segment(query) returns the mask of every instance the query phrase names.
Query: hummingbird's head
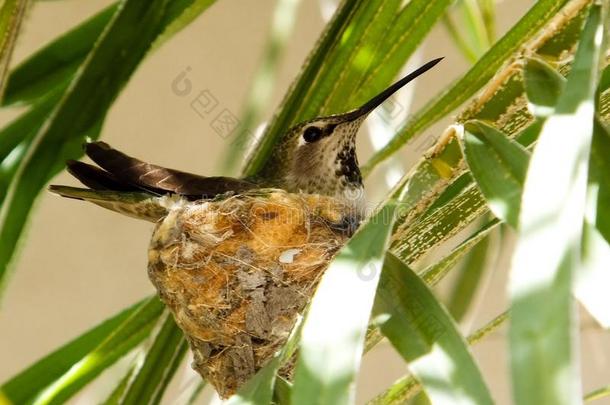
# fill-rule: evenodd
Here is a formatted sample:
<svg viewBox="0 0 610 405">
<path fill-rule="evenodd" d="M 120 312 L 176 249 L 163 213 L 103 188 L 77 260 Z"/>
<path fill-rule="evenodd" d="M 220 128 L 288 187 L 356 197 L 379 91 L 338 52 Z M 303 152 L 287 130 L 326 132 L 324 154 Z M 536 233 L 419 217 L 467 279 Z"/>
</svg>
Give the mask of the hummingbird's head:
<svg viewBox="0 0 610 405">
<path fill-rule="evenodd" d="M 367 116 L 399 89 L 437 64 L 443 58 L 439 58 L 429 62 L 390 86 L 358 108 L 346 113 L 316 118 L 296 125 L 289 130 L 276 149 L 263 174 L 267 178 L 275 179 L 279 185 L 289 191 L 322 194 L 353 201 L 355 208 L 363 203 L 363 184 L 355 147 L 356 135 Z"/>
</svg>

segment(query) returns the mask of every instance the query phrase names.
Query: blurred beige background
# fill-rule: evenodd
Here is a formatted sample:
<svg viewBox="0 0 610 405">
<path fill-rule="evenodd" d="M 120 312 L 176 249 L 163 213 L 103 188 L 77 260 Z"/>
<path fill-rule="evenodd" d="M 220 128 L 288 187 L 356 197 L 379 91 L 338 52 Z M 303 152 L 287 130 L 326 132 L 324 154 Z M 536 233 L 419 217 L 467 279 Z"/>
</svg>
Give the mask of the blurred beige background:
<svg viewBox="0 0 610 405">
<path fill-rule="evenodd" d="M 44 193 L 39 200 L 27 232 L 27 243 L 23 244 L 19 261 L 4 297 L 0 313 L 0 382 L 5 380 L 46 353 L 123 308 L 154 292 L 146 274 L 147 247 L 152 225 L 122 217 L 92 205 L 61 199 Z M 171 82 L 187 68 L 195 90 L 209 90 L 222 106 L 238 114 L 263 50 L 275 2 L 271 0 L 221 0 L 200 18 L 146 60 L 114 105 L 105 123 L 101 138 L 125 152 L 155 163 L 204 174 L 217 174 L 227 143 L 210 129 L 210 118 L 202 118 L 189 107 L 190 98 L 178 96 L 171 91 Z M 35 2 L 16 50 L 15 63 L 52 38 L 108 4 L 106 0 L 64 0 L 51 2 Z M 302 0 L 296 25 L 280 68 L 272 101 L 265 114 L 270 115 L 295 76 L 324 25 L 319 5 L 327 1 Z M 425 59 L 443 55 L 448 57 L 438 68 L 418 81 L 413 103 L 414 109 L 468 68 L 467 64 L 455 50 L 441 26 L 434 29 L 419 57 Z M 382 344 L 365 357 L 358 388 L 359 403 L 369 399 L 406 372 L 405 365 L 388 344 Z M 505 331 L 500 331 L 475 347 L 474 351 L 498 404 L 510 403 L 509 385 L 506 378 Z M 610 382 L 609 352 L 610 340 L 586 321 L 582 344 L 584 348 L 585 391 Z M 469 331 L 489 320 L 504 308 L 505 271 L 498 269 L 489 278 L 463 330 Z M 500 31 L 512 25 L 534 1 L 530 0 L 506 0 L 498 5 Z M 103 382 L 74 399 L 72 403 L 97 403 L 108 388 Z M 183 378 L 173 389 L 173 399 L 165 403 L 180 403 L 179 393 L 195 376 L 186 370 Z M 404 151 L 401 156 L 408 167 L 418 155 L 413 151 Z M 366 141 L 361 143 L 360 160 L 365 161 L 370 152 Z M 53 183 L 76 184 L 63 172 Z M 16 111 L 0 112 L 0 124 L 5 124 Z M 427 134 L 432 136 L 440 131 L 438 126 Z"/>
</svg>

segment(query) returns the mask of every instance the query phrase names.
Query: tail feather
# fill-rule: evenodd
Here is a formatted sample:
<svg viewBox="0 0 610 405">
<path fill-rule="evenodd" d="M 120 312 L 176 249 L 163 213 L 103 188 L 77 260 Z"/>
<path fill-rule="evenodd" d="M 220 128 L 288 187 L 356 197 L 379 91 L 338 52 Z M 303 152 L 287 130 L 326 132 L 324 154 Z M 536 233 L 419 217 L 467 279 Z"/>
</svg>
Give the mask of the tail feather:
<svg viewBox="0 0 610 405">
<path fill-rule="evenodd" d="M 95 190 L 65 186 L 51 185 L 48 190 L 63 197 L 80 200 L 87 201 L 102 207 L 134 218 L 147 220 L 151 222 L 155 222 L 167 215 L 171 203 L 167 200 L 171 197 L 158 197 L 144 192 L 132 191 Z"/>
<path fill-rule="evenodd" d="M 100 167 L 72 160 L 67 162 L 68 171 L 89 189 L 52 185 L 49 190 L 64 197 L 87 201 L 103 207 L 129 216 L 152 221 L 156 221 L 167 214 L 171 201 L 185 199 L 190 200 L 209 199 L 228 192 L 239 193 L 255 187 L 254 183 L 245 180 L 223 177 L 204 177 L 147 163 L 127 155 L 102 142 L 85 144 L 85 152 Z"/>
</svg>

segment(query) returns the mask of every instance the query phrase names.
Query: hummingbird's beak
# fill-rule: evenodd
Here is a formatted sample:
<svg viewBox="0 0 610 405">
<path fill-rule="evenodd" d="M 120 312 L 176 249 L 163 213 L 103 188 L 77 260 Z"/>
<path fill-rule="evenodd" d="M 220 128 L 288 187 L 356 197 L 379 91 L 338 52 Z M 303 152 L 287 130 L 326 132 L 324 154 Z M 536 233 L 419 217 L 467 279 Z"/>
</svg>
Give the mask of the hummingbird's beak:
<svg viewBox="0 0 610 405">
<path fill-rule="evenodd" d="M 441 61 L 443 57 L 432 60 L 390 86 L 358 108 L 346 114 L 345 118 L 349 121 L 352 121 L 367 115 L 385 101 L 398 90 L 413 80 L 429 70 Z"/>
</svg>

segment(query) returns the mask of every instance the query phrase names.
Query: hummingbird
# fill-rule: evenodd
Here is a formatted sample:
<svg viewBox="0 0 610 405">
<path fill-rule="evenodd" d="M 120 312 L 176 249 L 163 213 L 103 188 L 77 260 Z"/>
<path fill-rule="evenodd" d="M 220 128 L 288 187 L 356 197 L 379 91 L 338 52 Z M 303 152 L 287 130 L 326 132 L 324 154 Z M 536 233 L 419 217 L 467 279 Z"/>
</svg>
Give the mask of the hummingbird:
<svg viewBox="0 0 610 405">
<path fill-rule="evenodd" d="M 202 176 L 151 164 L 127 155 L 102 142 L 93 142 L 85 144 L 85 152 L 97 166 L 73 160 L 67 162 L 68 171 L 88 188 L 80 188 L 52 185 L 49 190 L 62 196 L 87 201 L 123 214 L 156 223 L 148 251 L 148 274 L 161 299 L 184 334 L 193 354 L 192 367 L 214 386 L 221 398 L 227 398 L 239 390 L 283 346 L 332 258 L 357 228 L 364 215 L 364 189 L 355 148 L 356 133 L 368 115 L 399 89 L 437 64 L 441 59 L 435 59 L 401 79 L 356 109 L 342 114 L 320 117 L 298 124 L 289 129 L 273 150 L 267 163 L 255 176 L 240 178 Z M 290 380 L 294 361 L 283 366 L 281 375 Z"/>
<path fill-rule="evenodd" d="M 343 202 L 349 212 L 350 224 L 359 223 L 365 213 L 364 187 L 355 148 L 356 134 L 367 116 L 398 90 L 439 63 L 444 58 L 437 58 L 425 64 L 385 89 L 358 108 L 344 113 L 319 117 L 297 124 L 287 131 L 272 152 L 267 162 L 257 175 L 243 178 L 218 177 L 208 177 L 154 165 L 127 155 L 100 141 L 84 144 L 85 153 L 97 166 L 74 160 L 67 161 L 67 170 L 87 188 L 51 185 L 49 190 L 64 197 L 88 201 L 108 209 L 136 218 L 156 222 L 167 214 L 169 208 L 175 200 L 192 201 L 211 199 L 227 194 L 238 194 L 256 189 L 277 188 L 293 193 L 316 194 L 333 197 Z"/>
</svg>

